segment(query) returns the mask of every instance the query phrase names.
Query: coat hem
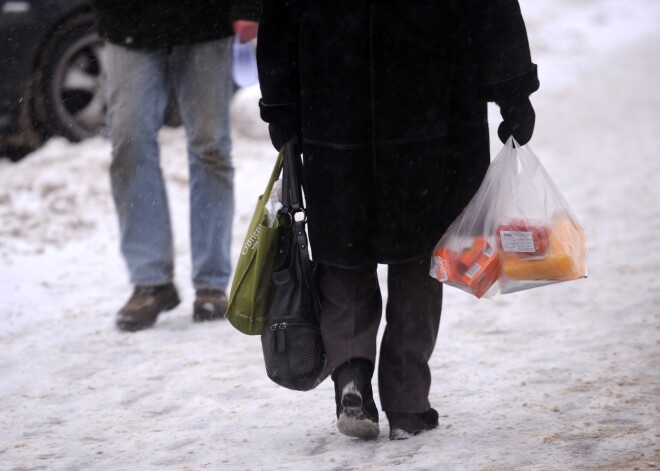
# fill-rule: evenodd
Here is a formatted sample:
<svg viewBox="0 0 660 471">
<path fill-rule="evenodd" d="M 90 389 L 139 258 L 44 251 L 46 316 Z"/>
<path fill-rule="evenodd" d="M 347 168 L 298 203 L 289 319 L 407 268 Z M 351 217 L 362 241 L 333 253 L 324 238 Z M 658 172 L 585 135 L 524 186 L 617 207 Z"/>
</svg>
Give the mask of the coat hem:
<svg viewBox="0 0 660 471">
<path fill-rule="evenodd" d="M 363 269 L 371 267 L 374 265 L 392 265 L 408 263 L 428 257 L 429 261 L 430 261 L 433 251 L 429 250 L 423 253 L 402 259 L 380 259 L 377 261 L 371 261 L 360 264 L 344 264 L 336 262 L 324 260 L 319 258 L 314 258 L 314 262 L 318 264 L 322 264 L 331 266 L 342 269 L 353 270 Z"/>
<path fill-rule="evenodd" d="M 144 51 L 156 51 L 181 46 L 187 46 L 219 41 L 226 39 L 233 36 L 233 32 L 229 30 L 223 30 L 213 34 L 186 38 L 162 39 L 158 37 L 154 38 L 135 37 L 130 35 L 111 35 L 105 30 L 101 30 L 99 34 L 105 40 L 114 45 L 123 47 L 131 50 Z"/>
</svg>

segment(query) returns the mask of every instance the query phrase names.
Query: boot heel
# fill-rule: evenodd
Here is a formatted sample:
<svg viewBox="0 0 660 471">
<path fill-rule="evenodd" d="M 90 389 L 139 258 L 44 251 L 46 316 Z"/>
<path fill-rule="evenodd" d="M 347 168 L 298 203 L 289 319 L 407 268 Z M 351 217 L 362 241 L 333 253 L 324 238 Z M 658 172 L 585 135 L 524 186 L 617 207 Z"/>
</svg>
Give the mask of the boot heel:
<svg viewBox="0 0 660 471">
<path fill-rule="evenodd" d="M 365 410 L 362 396 L 352 381 L 344 388 L 341 400 L 341 404 L 342 408 L 338 418 L 337 425 L 338 430 L 343 434 L 348 436 L 366 438 L 375 437 L 379 435 L 379 427 L 377 422 L 365 415 Z"/>
<path fill-rule="evenodd" d="M 349 393 L 350 394 L 344 394 L 341 401 L 343 406 L 345 410 L 352 410 L 354 409 L 358 411 L 362 409 L 362 405 L 363 403 L 361 395 Z"/>
</svg>

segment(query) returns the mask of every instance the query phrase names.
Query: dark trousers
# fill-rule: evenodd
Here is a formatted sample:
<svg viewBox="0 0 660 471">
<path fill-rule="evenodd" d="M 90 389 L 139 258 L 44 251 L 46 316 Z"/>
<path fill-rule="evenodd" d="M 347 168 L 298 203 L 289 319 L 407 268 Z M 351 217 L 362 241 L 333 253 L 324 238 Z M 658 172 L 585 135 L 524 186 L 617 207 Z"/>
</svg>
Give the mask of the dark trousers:
<svg viewBox="0 0 660 471">
<path fill-rule="evenodd" d="M 442 284 L 429 276 L 429 257 L 413 261 L 388 265 L 388 294 L 386 310 L 386 326 L 381 345 L 378 367 L 378 387 L 383 410 L 390 412 L 425 412 L 431 407 L 428 400 L 431 378 L 428 362 L 434 349 L 439 327 L 442 303 Z M 319 268 L 319 282 L 323 306 L 321 316 L 321 330 L 329 361 L 334 368 L 354 358 L 364 358 L 376 365 L 377 335 L 382 312 L 382 300 L 375 266 L 357 269 L 344 269 L 323 264 Z"/>
</svg>

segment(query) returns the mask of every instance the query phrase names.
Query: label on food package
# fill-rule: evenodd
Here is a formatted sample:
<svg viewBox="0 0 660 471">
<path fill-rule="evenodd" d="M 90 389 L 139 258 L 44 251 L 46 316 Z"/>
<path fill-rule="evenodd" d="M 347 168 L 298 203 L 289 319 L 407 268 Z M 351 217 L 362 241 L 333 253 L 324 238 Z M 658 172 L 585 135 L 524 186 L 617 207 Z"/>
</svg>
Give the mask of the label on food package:
<svg viewBox="0 0 660 471">
<path fill-rule="evenodd" d="M 500 231 L 500 236 L 503 250 L 506 252 L 512 252 L 535 253 L 535 248 L 532 232 L 520 231 Z"/>
<path fill-rule="evenodd" d="M 435 258 L 436 262 L 437 274 L 438 281 L 443 282 L 448 281 L 449 277 L 449 271 L 447 265 L 447 261 L 443 257 L 436 255 Z"/>
<path fill-rule="evenodd" d="M 475 264 L 469 268 L 466 272 L 466 276 L 471 279 L 472 278 L 481 270 L 482 266 L 479 264 Z"/>
</svg>

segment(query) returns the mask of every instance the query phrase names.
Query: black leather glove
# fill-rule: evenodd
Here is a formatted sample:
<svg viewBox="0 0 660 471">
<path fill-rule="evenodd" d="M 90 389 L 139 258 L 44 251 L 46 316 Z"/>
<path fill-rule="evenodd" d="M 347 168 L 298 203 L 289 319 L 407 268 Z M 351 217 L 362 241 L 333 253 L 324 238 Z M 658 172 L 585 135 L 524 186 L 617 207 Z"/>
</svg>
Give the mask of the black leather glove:
<svg viewBox="0 0 660 471">
<path fill-rule="evenodd" d="M 297 139 L 296 150 L 300 151 L 302 147 L 302 143 L 300 125 L 296 123 L 279 123 L 275 124 L 269 124 L 268 128 L 271 141 L 276 150 L 279 152 L 284 145 L 286 143 L 295 137 Z"/>
<path fill-rule="evenodd" d="M 535 123 L 535 113 L 529 98 L 525 98 L 513 101 L 502 101 L 498 103 L 503 120 L 498 129 L 498 135 L 503 144 L 505 143 L 512 134 L 514 138 L 521 146 L 528 143 L 532 136 Z"/>
</svg>

